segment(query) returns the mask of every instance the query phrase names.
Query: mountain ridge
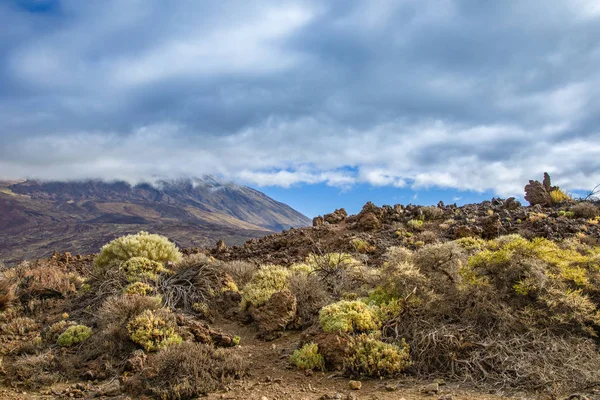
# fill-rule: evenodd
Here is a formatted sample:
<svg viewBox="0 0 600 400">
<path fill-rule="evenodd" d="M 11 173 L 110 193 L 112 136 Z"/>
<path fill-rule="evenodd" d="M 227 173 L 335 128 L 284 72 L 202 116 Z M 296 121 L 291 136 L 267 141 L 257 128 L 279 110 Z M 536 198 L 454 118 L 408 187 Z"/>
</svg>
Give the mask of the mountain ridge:
<svg viewBox="0 0 600 400">
<path fill-rule="evenodd" d="M 44 181 L 36 180 L 0 181 L 0 247 L 0 259 L 10 262 L 25 258 L 44 256 L 54 250 L 66 250 L 78 245 L 83 251 L 96 252 L 103 241 L 122 234 L 146 230 L 170 235 L 182 246 L 207 246 L 222 238 L 229 244 L 239 244 L 248 239 L 291 228 L 311 225 L 308 218 L 290 207 L 269 197 L 257 190 L 207 176 L 202 178 L 157 181 L 153 183 L 144 182 L 133 185 L 123 181 L 86 180 L 82 181 Z"/>
</svg>

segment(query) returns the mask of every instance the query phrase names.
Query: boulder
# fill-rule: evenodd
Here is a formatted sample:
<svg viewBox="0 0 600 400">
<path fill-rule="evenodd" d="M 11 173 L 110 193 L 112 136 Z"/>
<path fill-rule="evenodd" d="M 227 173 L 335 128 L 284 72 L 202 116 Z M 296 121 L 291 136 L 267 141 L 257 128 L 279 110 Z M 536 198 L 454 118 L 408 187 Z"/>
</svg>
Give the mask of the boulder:
<svg viewBox="0 0 600 400">
<path fill-rule="evenodd" d="M 345 221 L 348 215 L 345 209 L 341 208 L 336 210 L 332 213 L 326 214 L 323 217 L 324 221 L 330 224 L 338 224 Z"/>
<path fill-rule="evenodd" d="M 281 336 L 282 332 L 286 329 L 288 325 L 294 321 L 296 317 L 297 306 L 296 297 L 288 290 L 283 290 L 273 294 L 269 300 L 263 305 L 259 307 L 250 306 L 249 312 L 258 327 L 260 337 L 266 340 L 273 340 Z"/>
<path fill-rule="evenodd" d="M 315 227 L 321 226 L 324 225 L 325 221 L 323 217 L 324 216 L 318 216 L 313 218 L 312 222 L 312 226 Z"/>
<path fill-rule="evenodd" d="M 539 205 L 546 206 L 552 204 L 552 199 L 550 195 L 551 192 L 560 189 L 556 186 L 551 186 L 551 179 L 548 173 L 545 172 L 544 175 L 543 182 L 536 181 L 530 180 L 528 185 L 525 186 L 525 199 L 532 205 Z"/>
</svg>

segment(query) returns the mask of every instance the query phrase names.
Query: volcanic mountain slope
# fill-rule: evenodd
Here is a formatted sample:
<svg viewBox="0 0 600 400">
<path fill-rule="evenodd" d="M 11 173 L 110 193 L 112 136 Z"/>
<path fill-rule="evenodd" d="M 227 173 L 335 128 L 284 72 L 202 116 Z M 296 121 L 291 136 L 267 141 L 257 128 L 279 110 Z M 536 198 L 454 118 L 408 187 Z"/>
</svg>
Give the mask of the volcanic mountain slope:
<svg viewBox="0 0 600 400">
<path fill-rule="evenodd" d="M 254 189 L 220 181 L 211 177 L 199 179 L 174 181 L 132 186 L 125 182 L 82 181 L 76 182 L 0 181 L 0 259 L 9 263 L 19 260 L 46 256 L 54 250 L 61 251 L 76 249 L 83 253 L 97 252 L 100 246 L 115 237 L 144 230 L 166 235 L 183 247 L 207 246 L 218 239 L 223 239 L 229 244 L 240 244 L 249 238 L 258 237 L 285 229 L 309 225 L 310 221 L 302 214 Z"/>
</svg>

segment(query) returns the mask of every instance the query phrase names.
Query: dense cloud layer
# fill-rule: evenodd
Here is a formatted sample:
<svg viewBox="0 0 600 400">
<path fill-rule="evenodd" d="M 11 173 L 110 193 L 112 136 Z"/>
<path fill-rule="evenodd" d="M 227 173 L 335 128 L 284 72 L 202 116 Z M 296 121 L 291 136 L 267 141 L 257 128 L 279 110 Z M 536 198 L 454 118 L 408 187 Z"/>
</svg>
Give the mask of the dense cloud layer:
<svg viewBox="0 0 600 400">
<path fill-rule="evenodd" d="M 361 182 L 379 186 L 443 187 L 478 190 L 491 189 L 502 195 L 520 193 L 526 180 L 547 171 L 568 189 L 587 189 L 600 181 L 600 8 L 595 0 L 518 1 L 484 2 L 478 0 L 282 2 L 205 1 L 111 0 L 14 0 L 0 3 L 0 174 L 0 178 L 33 177 L 58 179 L 91 177 L 136 179 L 214 174 L 251 184 L 288 186 L 299 183 L 326 183 L 341 187 Z"/>
</svg>

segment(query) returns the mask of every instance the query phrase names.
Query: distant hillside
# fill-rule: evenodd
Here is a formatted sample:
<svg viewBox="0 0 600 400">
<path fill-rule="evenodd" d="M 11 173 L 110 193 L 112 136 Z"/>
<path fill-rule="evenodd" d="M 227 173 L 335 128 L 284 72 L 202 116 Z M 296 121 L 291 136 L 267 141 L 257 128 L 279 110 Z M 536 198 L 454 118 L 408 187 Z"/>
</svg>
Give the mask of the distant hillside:
<svg viewBox="0 0 600 400">
<path fill-rule="evenodd" d="M 206 177 L 201 179 L 170 181 L 132 186 L 125 182 L 82 181 L 68 182 L 14 181 L 0 183 L 0 260 L 7 262 L 45 256 L 54 250 L 87 253 L 96 252 L 102 244 L 118 236 L 143 230 L 164 234 L 176 241 L 182 247 L 194 247 L 212 245 L 217 239 L 223 239 L 229 244 L 240 244 L 248 239 L 291 228 L 310 225 L 310 220 L 302 214 L 254 189 Z"/>
</svg>

